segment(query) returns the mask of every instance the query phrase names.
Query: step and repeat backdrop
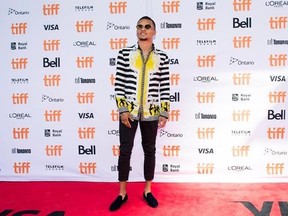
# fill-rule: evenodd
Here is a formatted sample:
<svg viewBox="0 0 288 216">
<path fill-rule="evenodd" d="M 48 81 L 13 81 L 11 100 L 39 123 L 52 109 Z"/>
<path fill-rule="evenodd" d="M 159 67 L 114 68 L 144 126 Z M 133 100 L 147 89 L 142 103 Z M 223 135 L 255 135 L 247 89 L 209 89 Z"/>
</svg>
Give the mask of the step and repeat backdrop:
<svg viewBox="0 0 288 216">
<path fill-rule="evenodd" d="M 165 51 L 170 57 L 171 107 L 168 123 L 164 129 L 159 129 L 157 137 L 157 160 L 155 181 L 162 182 L 283 182 L 288 180 L 288 124 L 287 120 L 288 80 L 288 18 L 287 13 L 288 1 L 278 0 L 206 0 L 202 1 L 182 0 L 107 0 L 103 1 L 85 0 L 12 0 L 3 2 L 0 11 L 1 66 L 0 87 L 0 181 L 34 181 L 39 180 L 56 181 L 118 181 L 117 165 L 119 146 L 118 114 L 114 95 L 115 67 L 118 50 L 123 47 L 137 43 L 136 32 L 136 24 L 139 18 L 145 15 L 151 16 L 155 20 L 157 33 L 154 42 L 156 47 Z M 136 136 L 131 163 L 130 181 L 143 181 L 143 151 L 141 145 L 140 130 Z"/>
</svg>

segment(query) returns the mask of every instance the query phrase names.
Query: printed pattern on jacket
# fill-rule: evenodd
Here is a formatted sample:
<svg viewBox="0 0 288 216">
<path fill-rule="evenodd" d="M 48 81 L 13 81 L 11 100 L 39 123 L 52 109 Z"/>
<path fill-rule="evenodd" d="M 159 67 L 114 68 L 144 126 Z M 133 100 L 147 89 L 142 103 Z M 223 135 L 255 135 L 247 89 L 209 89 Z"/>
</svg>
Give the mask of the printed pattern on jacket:
<svg viewBox="0 0 288 216">
<path fill-rule="evenodd" d="M 134 120 L 150 121 L 154 120 L 158 120 L 159 116 L 162 116 L 168 118 L 168 113 L 170 109 L 170 90 L 169 59 L 166 53 L 160 50 L 153 48 L 149 53 L 145 61 L 141 50 L 138 45 L 122 48 L 118 53 L 116 70 L 115 91 L 116 103 L 120 114 L 124 112 L 129 112 Z"/>
</svg>

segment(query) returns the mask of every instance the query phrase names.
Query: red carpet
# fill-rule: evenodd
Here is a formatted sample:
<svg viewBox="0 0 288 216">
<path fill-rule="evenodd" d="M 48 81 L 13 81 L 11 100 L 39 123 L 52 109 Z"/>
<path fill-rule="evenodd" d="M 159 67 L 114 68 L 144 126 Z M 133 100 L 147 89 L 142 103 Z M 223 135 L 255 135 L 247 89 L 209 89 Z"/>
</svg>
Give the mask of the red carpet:
<svg viewBox="0 0 288 216">
<path fill-rule="evenodd" d="M 0 182 L 0 216 L 19 216 L 23 215 L 27 216 L 31 215 L 52 216 L 100 216 L 104 215 L 127 216 L 151 216 L 179 216 L 177 215 L 186 216 L 288 216 L 288 194 L 287 192 L 288 184 L 281 183 L 261 184 L 224 184 L 196 183 L 153 183 L 153 194 L 158 198 L 159 204 L 158 208 L 154 209 L 147 206 L 142 197 L 143 187 L 143 183 L 128 183 L 128 202 L 123 205 L 120 210 L 110 213 L 108 209 L 111 202 L 115 199 L 118 194 L 118 183 L 112 183 L 72 182 Z"/>
</svg>

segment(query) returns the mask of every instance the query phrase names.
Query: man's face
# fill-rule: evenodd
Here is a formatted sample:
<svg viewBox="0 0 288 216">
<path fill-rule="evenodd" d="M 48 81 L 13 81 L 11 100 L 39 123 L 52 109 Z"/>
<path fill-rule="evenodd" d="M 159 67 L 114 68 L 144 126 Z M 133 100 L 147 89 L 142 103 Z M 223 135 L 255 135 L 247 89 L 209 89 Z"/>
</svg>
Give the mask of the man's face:
<svg viewBox="0 0 288 216">
<path fill-rule="evenodd" d="M 156 33 L 155 29 L 151 20 L 145 19 L 141 19 L 143 20 L 139 20 L 136 27 L 137 29 L 137 36 L 140 41 L 153 40 L 153 38 Z"/>
</svg>

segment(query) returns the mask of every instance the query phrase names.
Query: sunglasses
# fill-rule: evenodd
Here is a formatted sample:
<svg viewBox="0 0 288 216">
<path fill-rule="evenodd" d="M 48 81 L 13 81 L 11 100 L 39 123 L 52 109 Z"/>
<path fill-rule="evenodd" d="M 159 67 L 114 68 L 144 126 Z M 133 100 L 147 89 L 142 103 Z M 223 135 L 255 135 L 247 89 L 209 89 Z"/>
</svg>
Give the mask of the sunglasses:
<svg viewBox="0 0 288 216">
<path fill-rule="evenodd" d="M 147 31 L 148 30 L 152 27 L 150 24 L 142 25 L 143 24 L 139 24 L 135 27 L 139 30 L 142 30 L 144 27 Z"/>
</svg>

